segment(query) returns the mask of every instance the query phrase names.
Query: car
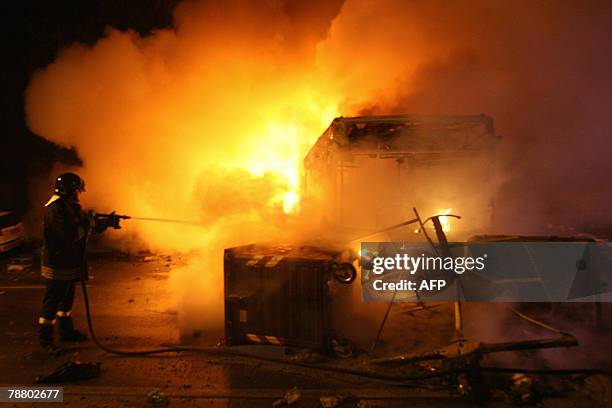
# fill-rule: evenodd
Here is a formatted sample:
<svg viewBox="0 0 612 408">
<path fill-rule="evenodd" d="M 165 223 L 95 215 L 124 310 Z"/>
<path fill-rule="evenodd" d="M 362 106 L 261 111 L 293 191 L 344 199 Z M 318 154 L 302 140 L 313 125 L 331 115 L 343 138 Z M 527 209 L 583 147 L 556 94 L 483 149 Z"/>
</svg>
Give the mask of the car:
<svg viewBox="0 0 612 408">
<path fill-rule="evenodd" d="M 13 213 L 8 211 L 0 211 L 0 254 L 21 246 L 25 238 L 25 230 L 20 218 Z"/>
</svg>

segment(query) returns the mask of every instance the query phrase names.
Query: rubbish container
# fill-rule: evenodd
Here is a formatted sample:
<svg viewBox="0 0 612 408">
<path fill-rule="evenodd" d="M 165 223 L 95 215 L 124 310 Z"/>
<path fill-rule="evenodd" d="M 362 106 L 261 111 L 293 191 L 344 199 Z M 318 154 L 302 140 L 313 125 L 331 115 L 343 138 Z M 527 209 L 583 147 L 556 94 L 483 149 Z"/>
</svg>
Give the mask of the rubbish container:
<svg viewBox="0 0 612 408">
<path fill-rule="evenodd" d="M 329 249 L 310 245 L 275 245 L 255 244 L 225 249 L 224 259 L 225 333 L 227 345 L 254 344 L 267 344 L 300 347 L 333 352 L 338 340 L 334 336 L 334 323 L 332 315 L 332 286 L 339 284 L 350 284 L 355 280 L 356 270 L 352 263 L 357 255 L 348 250 Z"/>
</svg>

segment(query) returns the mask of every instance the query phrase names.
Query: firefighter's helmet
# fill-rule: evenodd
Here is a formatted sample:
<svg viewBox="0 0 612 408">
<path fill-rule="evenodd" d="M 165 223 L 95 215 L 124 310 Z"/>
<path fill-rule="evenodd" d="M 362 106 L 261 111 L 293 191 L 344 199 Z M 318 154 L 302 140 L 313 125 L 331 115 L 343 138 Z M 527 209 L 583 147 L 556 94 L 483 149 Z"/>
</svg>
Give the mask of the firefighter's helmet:
<svg viewBox="0 0 612 408">
<path fill-rule="evenodd" d="M 71 195 L 77 192 L 85 191 L 85 183 L 81 177 L 74 173 L 64 173 L 57 178 L 55 182 L 55 193 L 61 196 L 67 195 Z"/>
</svg>

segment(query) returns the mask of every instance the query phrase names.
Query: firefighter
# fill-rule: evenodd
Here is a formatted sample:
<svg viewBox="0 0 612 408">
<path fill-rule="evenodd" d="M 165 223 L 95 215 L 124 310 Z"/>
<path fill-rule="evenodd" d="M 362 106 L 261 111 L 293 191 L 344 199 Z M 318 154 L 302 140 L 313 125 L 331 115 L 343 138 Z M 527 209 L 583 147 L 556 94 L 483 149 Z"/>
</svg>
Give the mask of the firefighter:
<svg viewBox="0 0 612 408">
<path fill-rule="evenodd" d="M 79 194 L 85 190 L 85 183 L 76 173 L 64 173 L 57 178 L 55 184 L 55 192 L 46 204 L 44 212 L 42 260 L 42 275 L 46 282 L 46 286 L 41 313 L 38 320 L 39 341 L 42 348 L 53 347 L 54 326 L 57 326 L 60 342 L 81 342 L 86 340 L 87 336 L 74 328 L 71 314 L 75 291 L 75 284 L 82 279 L 87 279 L 88 275 L 85 253 L 87 234 L 94 223 L 92 217 L 82 211 L 79 201 Z M 98 224 L 95 231 L 102 232 L 105 228 Z"/>
</svg>

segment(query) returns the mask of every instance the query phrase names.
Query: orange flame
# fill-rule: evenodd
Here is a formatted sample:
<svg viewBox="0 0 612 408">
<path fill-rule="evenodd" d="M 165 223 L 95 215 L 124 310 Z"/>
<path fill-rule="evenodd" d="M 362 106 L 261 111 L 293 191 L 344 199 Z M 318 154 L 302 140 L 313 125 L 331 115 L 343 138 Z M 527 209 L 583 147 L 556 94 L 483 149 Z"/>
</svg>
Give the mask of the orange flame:
<svg viewBox="0 0 612 408">
<path fill-rule="evenodd" d="M 451 231 L 451 224 L 449 220 L 449 217 L 441 216 L 439 218 L 439 219 L 442 226 L 442 229 L 444 233 Z M 437 210 L 437 215 L 445 215 L 450 214 L 452 210 L 452 208 L 447 208 L 445 209 L 441 209 Z"/>
</svg>

